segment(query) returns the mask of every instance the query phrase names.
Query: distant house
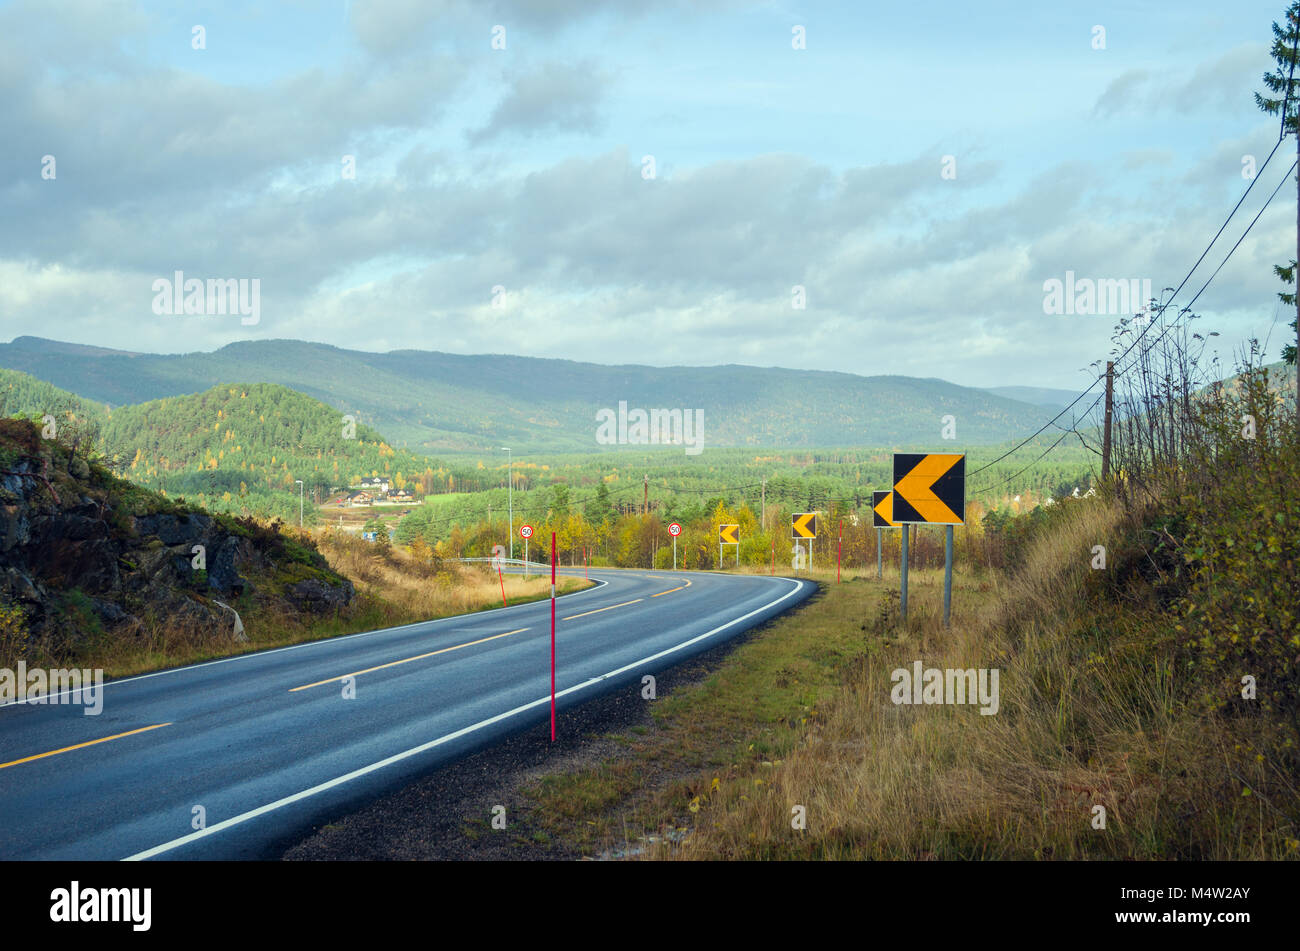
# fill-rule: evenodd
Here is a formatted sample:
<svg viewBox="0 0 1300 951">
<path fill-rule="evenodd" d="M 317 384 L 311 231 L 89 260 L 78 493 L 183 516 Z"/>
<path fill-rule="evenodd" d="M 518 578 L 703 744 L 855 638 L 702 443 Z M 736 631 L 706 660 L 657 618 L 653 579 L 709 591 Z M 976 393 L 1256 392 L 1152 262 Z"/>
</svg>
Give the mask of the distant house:
<svg viewBox="0 0 1300 951">
<path fill-rule="evenodd" d="M 376 497 L 386 495 L 390 490 L 391 484 L 388 479 L 380 477 L 368 477 L 361 480 L 359 484 L 359 489 L 371 491 Z"/>
<path fill-rule="evenodd" d="M 359 491 L 350 494 L 348 498 L 348 504 L 353 506 L 364 505 L 370 505 L 375 501 L 375 497 L 371 493 L 364 491 Z"/>
<path fill-rule="evenodd" d="M 401 503 L 409 503 L 414 501 L 414 495 L 410 489 L 402 488 L 390 492 L 388 496 L 389 501 Z"/>
</svg>

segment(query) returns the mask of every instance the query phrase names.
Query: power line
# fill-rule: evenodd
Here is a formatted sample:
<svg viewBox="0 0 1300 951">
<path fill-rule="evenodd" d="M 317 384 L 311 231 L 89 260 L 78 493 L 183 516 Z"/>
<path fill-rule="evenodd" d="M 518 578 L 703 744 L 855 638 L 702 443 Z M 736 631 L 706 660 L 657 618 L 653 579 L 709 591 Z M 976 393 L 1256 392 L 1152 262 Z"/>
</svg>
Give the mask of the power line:
<svg viewBox="0 0 1300 951">
<path fill-rule="evenodd" d="M 1170 298 L 1159 309 L 1159 315 L 1163 314 L 1192 276 L 1208 254 L 1249 194 L 1282 143 L 1279 139 L 1234 207 L 1198 259 L 1174 291 Z M 1045 431 L 1070 410 L 1104 379 L 1105 374 L 1100 374 L 1091 384 L 1055 416 L 1027 438 L 992 461 L 967 474 L 972 476 L 994 465 L 1022 448 Z M 1152 322 L 1144 326 L 1133 342 L 1115 362 L 1122 360 L 1140 341 L 1142 337 L 1150 328 Z"/>
<path fill-rule="evenodd" d="M 1283 186 L 1289 182 L 1291 173 L 1295 171 L 1298 161 L 1293 161 L 1292 165 L 1232 247 L 1214 271 L 1185 307 L 1179 311 L 1180 315 L 1190 311 L 1190 309 L 1204 292 L 1238 248 Z M 1158 343 L 1174 325 L 1171 321 L 1151 343 L 1151 347 Z"/>
<path fill-rule="evenodd" d="M 1220 263 L 1185 307 L 1180 310 L 1177 316 L 1173 320 L 1166 324 L 1160 333 L 1150 343 L 1148 349 L 1158 344 L 1161 339 L 1172 329 L 1182 315 L 1190 312 L 1191 308 L 1212 282 L 1217 276 L 1242 243 L 1281 189 L 1281 187 L 1289 181 L 1291 173 L 1294 172 L 1297 166 L 1297 162 L 1293 161 L 1290 169 L 1286 172 L 1270 195 L 1266 200 Z M 1009 483 L 1027 471 L 1035 465 L 1058 446 L 1070 432 L 1074 431 L 1073 427 L 1072 429 L 1063 431 L 1060 437 L 1043 453 L 1028 466 L 1022 469 L 1012 476 L 1002 482 L 981 489 L 982 492 L 987 492 L 998 488 Z M 1142 335 L 1150 328 L 1150 324 L 1148 324 L 1129 347 L 1114 361 L 1117 363 L 1130 353 L 1140 340 Z M 1187 278 L 1185 278 L 1168 302 L 1160 309 L 1161 315 L 1186 282 Z M 1103 397 L 1099 396 L 1089 407 L 1083 414 L 1084 417 L 1094 409 Z M 1195 270 L 1204 259 L 1206 253 L 1203 253 L 1201 257 L 1188 275 L 1189 278 Z M 979 472 L 995 463 L 991 463 L 974 471 Z M 1223 228 L 1221 228 L 1218 235 L 1216 234 L 1215 241 L 1222 234 Z M 1094 386 L 1104 378 L 1104 375 L 1092 384 Z M 1237 207 L 1234 208 L 1234 213 L 1240 207 L 1241 201 L 1239 201 Z M 1086 395 L 1088 391 L 1086 390 L 1080 396 Z M 1006 458 L 1007 453 L 998 459 Z M 1050 426 L 1055 420 L 1048 422 Z M 1246 197 L 1243 193 L 1242 200 Z M 1216 242 L 1211 241 L 1211 246 Z M 1248 194 L 1250 189 L 1248 188 L 1246 194 Z M 1207 246 L 1206 252 L 1207 254 L 1209 249 Z M 1273 157 L 1271 152 L 1269 158 Z M 1040 433 L 1044 430 L 1040 429 Z"/>
</svg>

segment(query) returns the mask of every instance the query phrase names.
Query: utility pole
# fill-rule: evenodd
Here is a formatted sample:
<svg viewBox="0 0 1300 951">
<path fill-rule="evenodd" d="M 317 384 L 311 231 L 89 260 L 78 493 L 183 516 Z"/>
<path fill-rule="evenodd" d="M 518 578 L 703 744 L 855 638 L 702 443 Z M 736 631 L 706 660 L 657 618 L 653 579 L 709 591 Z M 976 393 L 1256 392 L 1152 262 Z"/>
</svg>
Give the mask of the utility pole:
<svg viewBox="0 0 1300 951">
<path fill-rule="evenodd" d="M 648 514 L 648 474 L 644 474 L 644 479 L 643 513 L 643 517 Z"/>
<path fill-rule="evenodd" d="M 1108 479 L 1110 467 L 1112 440 L 1113 388 L 1113 361 L 1107 361 L 1106 368 L 1106 379 L 1105 400 L 1102 467 L 1102 480 Z"/>
<path fill-rule="evenodd" d="M 300 530 L 303 526 L 303 480 L 294 480 L 300 487 L 300 511 L 299 524 Z"/>
<path fill-rule="evenodd" d="M 765 493 L 766 479 L 762 478 L 762 483 L 761 510 L 760 514 L 761 530 L 765 532 Z"/>
<path fill-rule="evenodd" d="M 509 558 L 513 561 L 513 518 L 512 495 L 513 486 L 512 469 L 512 453 L 510 447 L 501 447 L 508 455 L 508 496 L 509 518 Z"/>
</svg>

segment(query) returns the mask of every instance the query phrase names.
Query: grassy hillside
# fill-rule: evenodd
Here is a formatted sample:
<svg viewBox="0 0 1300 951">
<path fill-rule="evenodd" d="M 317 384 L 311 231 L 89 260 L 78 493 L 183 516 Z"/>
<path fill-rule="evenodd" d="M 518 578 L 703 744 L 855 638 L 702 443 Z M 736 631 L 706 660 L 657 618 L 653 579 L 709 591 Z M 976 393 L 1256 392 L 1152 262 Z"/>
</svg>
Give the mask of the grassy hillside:
<svg viewBox="0 0 1300 951">
<path fill-rule="evenodd" d="M 26 371 L 86 397 L 117 405 L 197 392 L 227 380 L 252 380 L 282 384 L 364 419 L 398 444 L 425 450 L 492 450 L 504 444 L 522 451 L 595 451 L 596 411 L 626 401 L 629 408 L 702 409 L 705 447 L 748 446 L 892 445 L 937 440 L 943 415 L 956 417 L 959 439 L 968 444 L 993 444 L 1030 432 L 1042 422 L 1042 408 L 940 380 L 735 366 L 685 367 L 610 366 L 516 356 L 468 356 L 422 351 L 369 353 L 291 340 L 248 341 L 229 345 L 215 352 L 172 355 L 125 354 L 22 337 L 0 347 L 0 365 Z"/>
</svg>

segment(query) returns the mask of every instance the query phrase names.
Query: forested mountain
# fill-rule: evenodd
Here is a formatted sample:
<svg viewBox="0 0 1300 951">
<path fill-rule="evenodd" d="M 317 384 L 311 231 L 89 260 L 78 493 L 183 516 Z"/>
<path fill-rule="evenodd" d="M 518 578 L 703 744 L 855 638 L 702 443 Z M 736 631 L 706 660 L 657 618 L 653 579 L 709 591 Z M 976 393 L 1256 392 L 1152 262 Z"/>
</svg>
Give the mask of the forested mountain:
<svg viewBox="0 0 1300 951">
<path fill-rule="evenodd" d="M 292 340 L 245 341 L 208 353 L 169 355 L 134 354 L 24 337 L 0 346 L 0 365 L 26 371 L 88 398 L 118 405 L 198 392 L 222 382 L 241 380 L 278 383 L 318 399 L 375 426 L 397 445 L 428 451 L 490 451 L 504 444 L 521 451 L 598 451 L 596 412 L 626 403 L 628 408 L 702 410 L 704 447 L 811 447 L 833 445 L 889 446 L 935 442 L 944 416 L 955 416 L 958 442 L 969 445 L 998 443 L 1032 431 L 1042 422 L 1042 407 L 938 380 L 738 366 L 690 367 L 611 366 L 517 356 L 452 354 L 412 350 L 370 353 Z"/>
<path fill-rule="evenodd" d="M 408 486 L 421 494 L 480 489 L 497 485 L 497 475 L 472 463 L 450 466 L 390 445 L 376 430 L 360 422 L 351 425 L 336 409 L 285 387 L 265 383 L 222 385 L 191 396 L 171 397 L 110 410 L 23 373 L 0 369 L 0 415 L 53 419 L 54 431 L 69 442 L 95 448 L 109 467 L 135 483 L 198 503 L 212 511 L 294 518 L 298 516 L 297 479 L 303 480 L 306 517 L 312 519 L 312 501 L 324 501 L 332 488 L 355 485 L 366 476 L 385 476 L 398 488 Z"/>
<path fill-rule="evenodd" d="M 301 479 L 309 517 L 311 503 L 325 501 L 331 490 L 358 484 L 364 477 L 385 476 L 398 488 L 409 487 L 422 494 L 447 491 L 459 487 L 454 471 L 430 459 L 390 445 L 379 433 L 311 397 L 275 384 L 222 384 L 196 395 L 167 398 L 113 409 L 102 424 L 102 445 L 111 465 L 134 482 L 193 499 L 217 511 L 241 511 L 297 517 L 297 481 Z"/>
<path fill-rule="evenodd" d="M 453 523 L 468 524 L 507 509 L 507 459 L 499 449 L 444 462 L 394 446 L 374 428 L 358 422 L 353 426 L 338 409 L 277 384 L 222 384 L 198 394 L 160 399 L 109 410 L 20 372 L 0 370 L 0 412 L 39 419 L 51 415 L 64 438 L 96 448 L 110 467 L 132 481 L 217 511 L 296 519 L 298 510 L 296 479 L 304 480 L 305 520 L 315 521 L 314 506 L 340 487 L 357 485 L 363 477 L 380 476 L 438 502 L 416 518 L 449 529 Z M 755 449 L 718 447 L 696 457 L 670 447 L 617 447 L 611 451 L 576 454 L 515 452 L 512 465 L 515 513 L 521 518 L 547 516 L 557 483 L 572 493 L 574 504 L 584 507 L 599 487 L 607 494 L 609 512 L 624 514 L 639 511 L 645 495 L 652 511 L 674 511 L 714 496 L 758 510 L 761 501 L 817 508 L 855 503 L 889 482 L 892 453 L 888 448 Z M 972 498 L 996 498 L 1005 493 L 1069 491 L 1093 461 L 1080 446 L 1059 447 L 1053 458 L 1020 475 L 1015 488 L 1003 488 L 1003 482 L 1042 452 L 1044 437 L 989 469 L 967 487 Z M 1001 447 L 972 447 L 972 467 L 999 456 Z"/>
</svg>

